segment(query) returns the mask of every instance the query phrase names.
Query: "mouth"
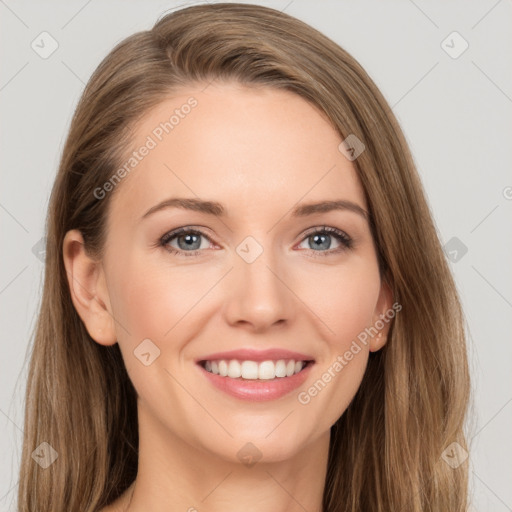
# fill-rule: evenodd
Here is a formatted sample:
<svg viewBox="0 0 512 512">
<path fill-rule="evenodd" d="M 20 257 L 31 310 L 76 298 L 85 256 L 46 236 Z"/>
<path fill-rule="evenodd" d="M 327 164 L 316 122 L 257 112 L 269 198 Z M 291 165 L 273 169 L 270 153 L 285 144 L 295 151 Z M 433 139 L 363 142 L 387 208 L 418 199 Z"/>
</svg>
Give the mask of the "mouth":
<svg viewBox="0 0 512 512">
<path fill-rule="evenodd" d="M 221 392 L 243 402 L 266 402 L 281 399 L 290 399 L 294 390 L 305 384 L 315 364 L 315 360 L 303 359 L 293 359 L 263 360 L 257 361 L 246 359 L 206 359 L 198 361 L 196 366 L 209 384 Z"/>
<path fill-rule="evenodd" d="M 307 368 L 314 364 L 315 360 L 284 359 L 259 361 L 231 359 L 219 359 L 215 360 L 202 360 L 197 363 L 206 371 L 214 375 L 240 381 L 269 381 L 278 379 L 289 378 L 302 372 Z"/>
</svg>

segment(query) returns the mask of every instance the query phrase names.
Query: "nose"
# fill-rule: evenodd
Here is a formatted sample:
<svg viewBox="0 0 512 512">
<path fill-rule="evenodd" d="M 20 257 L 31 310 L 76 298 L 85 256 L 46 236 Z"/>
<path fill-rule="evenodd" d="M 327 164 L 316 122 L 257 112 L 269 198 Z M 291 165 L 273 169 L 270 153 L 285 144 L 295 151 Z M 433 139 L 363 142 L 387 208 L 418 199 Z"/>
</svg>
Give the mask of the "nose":
<svg viewBox="0 0 512 512">
<path fill-rule="evenodd" d="M 296 313 L 296 299 L 286 278 L 286 274 L 271 256 L 269 251 L 265 251 L 251 264 L 237 257 L 229 280 L 226 284 L 226 300 L 224 308 L 224 314 L 227 322 L 232 326 L 242 326 L 255 333 L 263 332 L 275 326 L 281 326 L 292 321 Z"/>
</svg>

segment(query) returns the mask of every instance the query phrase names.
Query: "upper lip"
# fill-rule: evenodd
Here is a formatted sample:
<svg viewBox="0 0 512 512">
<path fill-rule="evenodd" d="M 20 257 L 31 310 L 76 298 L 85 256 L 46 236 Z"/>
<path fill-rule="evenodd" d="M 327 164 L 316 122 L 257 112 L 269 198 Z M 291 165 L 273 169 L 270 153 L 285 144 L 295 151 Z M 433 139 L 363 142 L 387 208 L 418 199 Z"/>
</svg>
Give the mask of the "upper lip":
<svg viewBox="0 0 512 512">
<path fill-rule="evenodd" d="M 196 360 L 196 364 L 203 361 L 222 360 L 237 360 L 244 361 L 248 360 L 253 361 L 260 362 L 268 360 L 292 359 L 296 361 L 314 361 L 313 357 L 309 355 L 293 351 L 276 348 L 263 350 L 247 349 L 241 349 L 215 353 L 200 358 Z"/>
</svg>

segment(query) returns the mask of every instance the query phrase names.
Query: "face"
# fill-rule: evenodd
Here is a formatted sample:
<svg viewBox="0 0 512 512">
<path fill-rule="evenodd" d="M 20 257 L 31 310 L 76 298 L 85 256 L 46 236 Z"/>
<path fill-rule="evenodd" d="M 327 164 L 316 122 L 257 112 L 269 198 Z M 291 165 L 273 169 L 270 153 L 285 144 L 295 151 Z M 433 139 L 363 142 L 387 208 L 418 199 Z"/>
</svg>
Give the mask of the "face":
<svg viewBox="0 0 512 512">
<path fill-rule="evenodd" d="M 353 164 L 338 149 L 342 139 L 318 110 L 300 97 L 286 91 L 214 83 L 184 90 L 154 108 L 137 126 L 133 149 L 138 151 L 137 163 L 116 186 L 109 209 L 107 243 L 100 276 L 105 286 L 104 306 L 112 318 L 112 342 L 118 342 L 130 377 L 138 394 L 139 419 L 180 440 L 223 459 L 237 461 L 240 448 L 251 441 L 265 460 L 284 460 L 327 433 L 349 404 L 360 385 L 370 350 L 378 350 L 383 343 L 370 338 L 355 351 L 353 342 L 391 306 L 389 291 L 380 279 L 376 253 L 367 219 L 365 195 Z M 345 200 L 345 209 L 297 209 L 306 205 Z M 179 112 L 171 129 L 163 124 L 178 108 Z M 214 375 L 206 369 L 219 369 L 229 376 Z M 288 375 L 305 365 L 297 375 L 272 377 L 275 373 Z M 220 353 L 243 350 L 248 352 L 224 356 Z M 193 199 L 181 203 L 170 199 Z M 247 379 L 237 377 L 242 370 Z"/>
</svg>

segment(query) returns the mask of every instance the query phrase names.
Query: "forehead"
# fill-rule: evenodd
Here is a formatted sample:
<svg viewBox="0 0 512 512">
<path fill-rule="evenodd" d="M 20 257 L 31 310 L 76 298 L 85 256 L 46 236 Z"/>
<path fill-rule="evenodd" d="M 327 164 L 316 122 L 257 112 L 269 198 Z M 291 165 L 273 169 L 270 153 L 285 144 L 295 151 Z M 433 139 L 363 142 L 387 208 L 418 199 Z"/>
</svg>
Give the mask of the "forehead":
<svg viewBox="0 0 512 512">
<path fill-rule="evenodd" d="M 132 160 L 113 200 L 112 210 L 131 206 L 124 215 L 141 216 L 143 210 L 168 197 L 197 197 L 215 200 L 227 204 L 227 216 L 243 213 L 261 213 L 268 209 L 283 211 L 302 201 L 349 199 L 366 208 L 364 192 L 353 164 L 337 149 L 342 139 L 330 124 L 325 115 L 304 99 L 292 92 L 264 87 L 253 88 L 231 83 L 186 88 L 163 101 L 149 112 L 134 128 L 134 140 L 131 150 L 137 153 L 137 157 L 128 155 L 123 165 Z"/>
</svg>

